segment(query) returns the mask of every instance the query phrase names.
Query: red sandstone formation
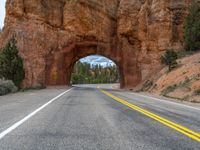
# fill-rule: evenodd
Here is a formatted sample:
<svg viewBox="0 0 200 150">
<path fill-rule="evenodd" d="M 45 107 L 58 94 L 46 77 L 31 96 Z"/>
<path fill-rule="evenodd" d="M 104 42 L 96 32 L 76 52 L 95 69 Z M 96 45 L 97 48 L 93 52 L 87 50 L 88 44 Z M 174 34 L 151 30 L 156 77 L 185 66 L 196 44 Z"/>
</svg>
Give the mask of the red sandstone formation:
<svg viewBox="0 0 200 150">
<path fill-rule="evenodd" d="M 114 61 L 118 66 L 122 77 L 121 82 L 122 87 L 130 88 L 137 85 L 160 69 L 160 56 L 163 51 L 169 48 L 182 49 L 183 29 L 184 19 L 187 13 L 188 3 L 192 0 L 36 0 L 32 1 L 28 0 L 7 0 L 6 7 L 6 13 L 5 26 L 2 34 L 0 38 L 0 45 L 4 45 L 9 38 L 14 32 L 18 41 L 18 47 L 25 63 L 26 77 L 23 84 L 26 87 L 35 86 L 39 84 L 50 85 L 58 85 L 69 84 L 70 77 L 74 63 L 81 58 L 89 55 L 96 54 L 102 55 Z"/>
</svg>

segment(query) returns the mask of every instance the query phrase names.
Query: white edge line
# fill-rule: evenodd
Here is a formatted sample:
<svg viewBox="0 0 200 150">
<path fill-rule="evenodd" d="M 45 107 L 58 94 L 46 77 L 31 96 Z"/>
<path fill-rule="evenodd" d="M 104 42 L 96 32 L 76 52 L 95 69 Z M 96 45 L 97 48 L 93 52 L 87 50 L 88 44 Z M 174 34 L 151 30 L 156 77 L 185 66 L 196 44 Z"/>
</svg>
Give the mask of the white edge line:
<svg viewBox="0 0 200 150">
<path fill-rule="evenodd" d="M 182 104 L 174 102 L 169 101 L 162 99 L 157 98 L 150 96 L 146 96 L 141 94 L 135 93 L 131 93 L 131 94 L 139 96 L 146 98 L 150 98 L 156 100 L 167 103 L 175 104 L 183 107 L 183 106 L 186 107 L 198 110 L 200 110 L 199 108 L 194 107 Z"/>
<path fill-rule="evenodd" d="M 21 120 L 17 122 L 8 128 L 4 131 L 0 133 L 0 140 L 2 139 L 8 134 L 21 125 L 35 115 L 50 104 L 62 96 L 66 93 L 72 90 L 73 88 L 70 89 L 64 92 L 52 99 L 51 100 L 40 107 L 33 112 L 28 115 Z"/>
</svg>

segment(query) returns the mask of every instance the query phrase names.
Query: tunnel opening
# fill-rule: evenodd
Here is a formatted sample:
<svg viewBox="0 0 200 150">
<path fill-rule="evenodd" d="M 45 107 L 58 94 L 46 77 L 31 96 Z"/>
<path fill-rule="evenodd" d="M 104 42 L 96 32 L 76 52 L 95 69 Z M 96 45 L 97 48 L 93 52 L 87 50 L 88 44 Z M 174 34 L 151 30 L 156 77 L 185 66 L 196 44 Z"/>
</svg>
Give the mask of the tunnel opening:
<svg viewBox="0 0 200 150">
<path fill-rule="evenodd" d="M 94 57 L 103 57 L 113 64 L 113 66 L 116 66 L 116 69 L 119 75 L 119 82 L 120 88 L 123 88 L 125 84 L 124 79 L 124 74 L 123 70 L 124 70 L 123 66 L 121 62 L 121 57 L 118 57 L 118 51 L 116 51 L 112 53 L 109 51 L 109 49 L 108 45 L 102 44 L 98 42 L 94 42 L 82 41 L 84 42 L 73 43 L 68 46 L 64 47 L 60 49 L 54 50 L 46 56 L 46 60 L 45 75 L 45 84 L 48 86 L 60 86 L 66 85 L 68 86 L 72 84 L 71 80 L 72 74 L 74 71 L 74 67 L 80 59 L 82 59 L 93 56 Z M 97 82 L 96 80 L 95 82 L 91 82 L 93 83 Z M 87 83 L 89 82 L 85 82 L 83 83 Z M 93 67 L 92 64 L 91 67 Z"/>
<path fill-rule="evenodd" d="M 96 55 L 105 57 L 111 61 L 113 61 L 117 68 L 120 77 L 119 80 L 120 84 L 120 88 L 126 88 L 134 87 L 140 83 L 141 79 L 141 75 L 140 68 L 137 62 L 136 61 L 137 59 L 125 59 L 125 54 L 121 53 L 121 50 L 117 49 L 112 51 L 112 47 L 110 47 L 110 45 L 106 43 L 97 42 L 93 41 L 89 41 L 85 40 L 87 41 L 77 42 L 73 42 L 67 46 L 61 47 L 57 49 L 52 49 L 52 51 L 51 52 L 47 54 L 45 61 L 46 61 L 45 72 L 45 85 L 50 86 L 60 86 L 67 85 L 67 86 L 71 85 L 71 78 L 73 70 L 74 67 L 77 61 L 88 56 Z M 132 56 L 132 58 L 136 57 Z"/>
<path fill-rule="evenodd" d="M 110 84 L 108 85 L 114 84 L 115 86 L 119 86 L 120 84 L 121 77 L 120 76 L 120 72 L 118 67 L 116 63 L 110 59 L 101 55 L 89 55 L 78 60 L 74 63 L 70 79 L 70 83 L 71 85 L 90 84 Z"/>
</svg>

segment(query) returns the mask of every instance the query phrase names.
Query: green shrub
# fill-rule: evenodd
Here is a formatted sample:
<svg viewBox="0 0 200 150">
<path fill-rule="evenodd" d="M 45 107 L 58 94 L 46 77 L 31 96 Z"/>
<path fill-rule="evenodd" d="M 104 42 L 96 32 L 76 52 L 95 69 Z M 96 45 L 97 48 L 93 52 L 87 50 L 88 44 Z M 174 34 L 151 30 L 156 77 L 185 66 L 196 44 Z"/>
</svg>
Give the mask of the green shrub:
<svg viewBox="0 0 200 150">
<path fill-rule="evenodd" d="M 194 92 L 196 96 L 197 95 L 200 96 L 200 88 L 198 89 Z"/>
<path fill-rule="evenodd" d="M 164 55 L 161 56 L 161 60 L 162 64 L 164 64 L 168 66 L 169 71 L 170 71 L 177 66 L 177 62 L 178 56 L 177 52 L 175 50 L 171 49 L 172 50 L 167 50 Z"/>
<path fill-rule="evenodd" d="M 148 91 L 153 85 L 153 81 L 147 80 L 143 85 L 142 89 L 140 90 L 143 91 Z"/>
<path fill-rule="evenodd" d="M 191 79 L 187 78 L 184 80 L 184 81 L 179 84 L 179 88 L 180 87 L 188 88 L 189 87 L 191 83 Z"/>
<path fill-rule="evenodd" d="M 198 0 L 193 0 L 193 1 L 189 7 L 189 14 L 186 20 L 185 26 L 184 39 L 185 45 L 187 50 L 192 51 L 199 50 L 200 48 L 200 4 L 196 1 Z"/>
<path fill-rule="evenodd" d="M 176 90 L 175 89 L 177 88 L 177 85 L 173 84 L 175 85 L 169 86 L 161 92 L 163 96 L 168 96 L 166 95 L 172 92 Z"/>
<path fill-rule="evenodd" d="M 181 50 L 183 51 L 179 51 L 177 52 L 178 58 L 179 59 L 180 59 L 193 54 L 196 52 L 192 51 L 185 51 Z"/>
<path fill-rule="evenodd" d="M 0 96 L 10 93 L 18 92 L 17 91 L 18 89 L 11 80 L 6 80 L 0 79 Z"/>
<path fill-rule="evenodd" d="M 8 43 L 6 45 L 1 51 L 3 51 L 0 54 L 0 78 L 5 78 L 7 80 L 12 80 L 17 87 L 20 87 L 20 85 L 25 76 L 25 74 L 23 66 L 23 62 L 22 58 L 18 55 L 18 50 L 16 45 L 16 41 L 14 37 L 12 37 Z"/>
</svg>

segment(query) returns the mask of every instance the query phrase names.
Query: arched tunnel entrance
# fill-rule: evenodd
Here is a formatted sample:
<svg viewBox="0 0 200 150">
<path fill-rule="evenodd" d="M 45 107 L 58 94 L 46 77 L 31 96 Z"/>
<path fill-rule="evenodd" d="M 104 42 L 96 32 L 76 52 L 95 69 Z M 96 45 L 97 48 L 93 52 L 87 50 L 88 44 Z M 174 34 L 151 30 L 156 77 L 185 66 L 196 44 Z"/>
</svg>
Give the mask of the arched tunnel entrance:
<svg viewBox="0 0 200 150">
<path fill-rule="evenodd" d="M 72 72 L 70 81 L 71 85 L 84 84 L 116 84 L 120 83 L 120 73 L 117 65 L 111 60 L 105 57 L 98 55 L 92 55 L 90 56 L 89 56 L 82 58 L 75 63 Z"/>
<path fill-rule="evenodd" d="M 72 74 L 75 63 L 82 58 L 92 55 L 100 55 L 105 57 L 111 60 L 117 65 L 120 75 L 120 84 L 121 88 L 127 87 L 125 88 L 133 87 L 137 85 L 141 82 L 141 72 L 137 63 L 135 62 L 134 64 L 134 59 L 124 59 L 124 57 L 128 57 L 123 55 L 123 53 L 119 50 L 112 51 L 108 45 L 103 43 L 87 41 L 86 41 L 78 43 L 72 44 L 71 45 L 67 47 L 55 50 L 52 50 L 49 54 L 46 59 L 47 64 L 45 69 L 46 73 L 45 77 L 46 83 L 44 83 L 48 86 L 55 85 L 71 85 L 70 81 L 71 79 L 71 74 Z"/>
<path fill-rule="evenodd" d="M 178 13 L 178 24 L 174 23 L 174 18 L 177 18 L 177 9 L 166 9 L 171 7 L 171 3 L 167 3 L 160 8 L 161 2 L 150 3 L 138 0 L 136 5 L 134 1 L 128 0 L 124 1 L 114 0 L 69 0 L 71 1 L 55 0 L 42 1 L 40 0 L 33 1 L 17 0 L 7 0 L 6 9 L 5 25 L 0 37 L 0 45 L 3 46 L 14 34 L 18 42 L 17 45 L 20 54 L 24 60 L 25 78 L 22 84 L 24 88 L 42 85 L 46 86 L 53 85 L 70 85 L 70 78 L 74 63 L 81 58 L 90 55 L 102 55 L 114 61 L 119 68 L 121 75 L 121 87 L 126 88 L 133 88 L 157 73 L 162 67 L 160 64 L 160 57 L 165 50 L 170 48 L 179 50 L 183 49 L 183 41 L 182 37 L 183 33 L 183 23 L 187 11 L 186 6 L 190 3 L 183 1 L 179 3 L 185 8 L 181 10 L 181 14 Z M 158 7 L 159 11 L 153 11 L 150 16 L 148 13 L 154 5 Z M 163 13 L 168 15 L 161 15 L 158 13 Z M 178 9 L 180 5 L 177 5 Z"/>
</svg>

